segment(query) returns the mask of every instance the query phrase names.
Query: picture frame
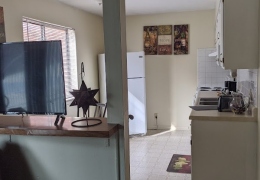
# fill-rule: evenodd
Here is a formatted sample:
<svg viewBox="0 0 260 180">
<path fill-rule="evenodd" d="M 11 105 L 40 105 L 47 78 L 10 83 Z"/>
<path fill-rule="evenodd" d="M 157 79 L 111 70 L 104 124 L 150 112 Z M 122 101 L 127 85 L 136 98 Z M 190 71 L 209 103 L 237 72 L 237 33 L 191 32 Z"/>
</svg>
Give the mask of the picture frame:
<svg viewBox="0 0 260 180">
<path fill-rule="evenodd" d="M 189 54 L 189 25 L 187 24 L 183 24 L 185 25 L 174 25 L 174 55 L 180 55 Z"/>
<path fill-rule="evenodd" d="M 143 46 L 145 54 L 146 55 L 157 55 L 157 50 L 158 38 L 158 34 L 157 32 L 158 26 L 144 26 L 143 31 Z"/>
</svg>

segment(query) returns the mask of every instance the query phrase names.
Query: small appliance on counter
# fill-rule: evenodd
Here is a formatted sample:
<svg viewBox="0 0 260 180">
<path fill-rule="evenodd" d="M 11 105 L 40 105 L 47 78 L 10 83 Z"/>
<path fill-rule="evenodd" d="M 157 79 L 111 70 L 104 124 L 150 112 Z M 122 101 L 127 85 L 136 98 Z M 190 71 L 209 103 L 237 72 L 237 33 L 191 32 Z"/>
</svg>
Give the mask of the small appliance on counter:
<svg viewBox="0 0 260 180">
<path fill-rule="evenodd" d="M 237 82 L 235 81 L 225 81 L 225 90 L 228 90 L 230 92 L 236 92 L 237 90 L 236 85 L 237 87 Z"/>
<path fill-rule="evenodd" d="M 218 111 L 221 112 L 231 112 L 230 104 L 233 98 L 232 95 L 220 95 L 218 101 Z"/>
<path fill-rule="evenodd" d="M 231 101 L 232 103 L 233 96 L 231 95 L 232 93 L 237 91 L 236 84 L 237 86 L 237 82 L 235 81 L 225 81 L 225 87 L 219 97 L 218 106 L 218 111 L 221 112 L 230 112 L 232 111 L 230 105 Z"/>
</svg>

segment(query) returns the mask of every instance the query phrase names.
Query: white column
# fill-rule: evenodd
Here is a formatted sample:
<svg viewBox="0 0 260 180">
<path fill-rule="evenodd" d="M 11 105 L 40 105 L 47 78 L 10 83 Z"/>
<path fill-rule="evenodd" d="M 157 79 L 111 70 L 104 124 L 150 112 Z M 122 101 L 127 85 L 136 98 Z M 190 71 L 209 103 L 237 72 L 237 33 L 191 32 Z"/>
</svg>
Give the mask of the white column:
<svg viewBox="0 0 260 180">
<path fill-rule="evenodd" d="M 103 0 L 103 15 L 105 47 L 106 71 L 107 99 L 108 111 L 108 122 L 120 124 L 122 128 L 119 132 L 119 144 L 118 148 L 119 156 L 119 180 L 130 180 L 129 145 L 129 132 L 128 107 L 127 74 L 126 49 L 126 29 L 125 6 L 125 0 Z"/>
</svg>

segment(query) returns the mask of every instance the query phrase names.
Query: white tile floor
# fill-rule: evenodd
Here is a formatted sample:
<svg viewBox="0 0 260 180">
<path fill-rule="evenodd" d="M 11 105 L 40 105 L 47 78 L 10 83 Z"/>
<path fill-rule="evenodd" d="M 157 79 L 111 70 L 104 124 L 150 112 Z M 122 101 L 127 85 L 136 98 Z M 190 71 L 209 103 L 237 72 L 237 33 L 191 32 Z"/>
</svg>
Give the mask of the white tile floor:
<svg viewBox="0 0 260 180">
<path fill-rule="evenodd" d="M 189 155 L 191 154 L 190 137 L 190 131 L 155 131 L 149 130 L 146 136 L 140 137 L 136 137 L 130 138 L 130 160 L 131 180 L 191 180 L 191 175 L 187 174 L 168 172 L 166 170 L 168 166 L 173 154 L 182 154 Z"/>
</svg>

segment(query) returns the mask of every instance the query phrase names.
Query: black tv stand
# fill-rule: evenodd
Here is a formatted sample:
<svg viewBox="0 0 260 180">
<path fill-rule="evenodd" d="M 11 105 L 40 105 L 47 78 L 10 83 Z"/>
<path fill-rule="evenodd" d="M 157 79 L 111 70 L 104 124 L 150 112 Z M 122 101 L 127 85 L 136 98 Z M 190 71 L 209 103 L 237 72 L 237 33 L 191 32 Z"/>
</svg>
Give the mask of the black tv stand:
<svg viewBox="0 0 260 180">
<path fill-rule="evenodd" d="M 61 120 L 62 125 L 65 119 L 65 115 L 57 115 L 54 125 L 57 126 L 59 122 L 60 118 Z"/>
</svg>

